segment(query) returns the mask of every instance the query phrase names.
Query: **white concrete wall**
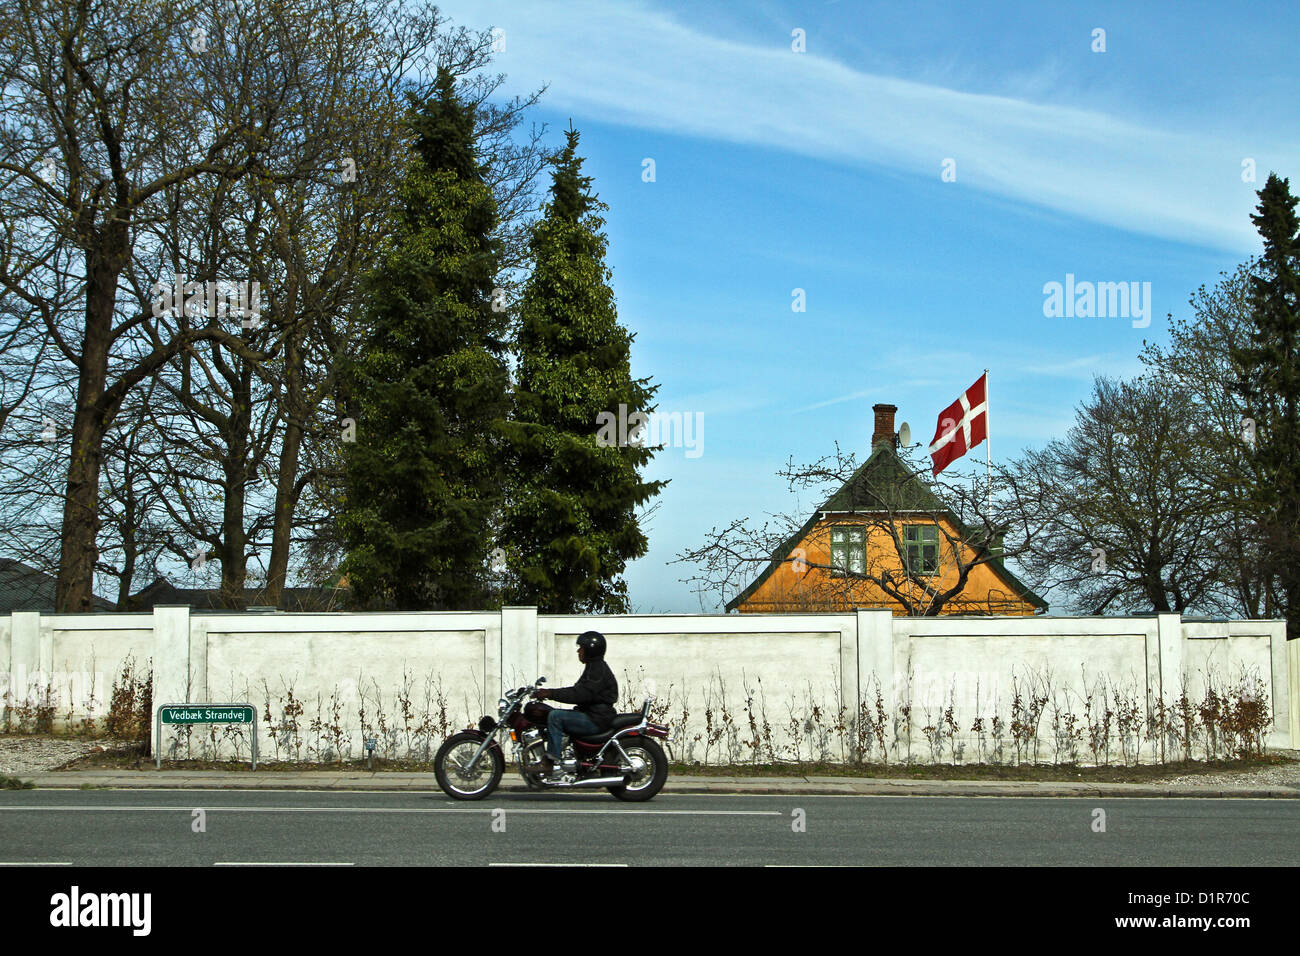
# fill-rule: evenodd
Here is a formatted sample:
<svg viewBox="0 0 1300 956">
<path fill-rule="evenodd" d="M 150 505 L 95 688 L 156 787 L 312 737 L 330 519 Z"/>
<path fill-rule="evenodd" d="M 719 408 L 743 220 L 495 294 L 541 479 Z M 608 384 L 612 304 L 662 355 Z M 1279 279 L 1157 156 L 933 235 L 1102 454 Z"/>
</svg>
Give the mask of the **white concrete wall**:
<svg viewBox="0 0 1300 956">
<path fill-rule="evenodd" d="M 20 611 L 0 620 L 0 690 L 12 726 L 18 704 L 47 692 L 57 699 L 56 725 L 75 731 L 87 716 L 102 721 L 112 686 L 129 658 L 143 675 L 153 668 L 153 703 L 250 702 L 264 717 L 259 745 L 264 758 L 325 760 L 362 754 L 362 737 L 378 735 L 381 755 L 423 757 L 445 735 L 492 711 L 500 692 L 546 675 L 549 687 L 569 685 L 581 674 L 573 639 L 588 628 L 606 633 L 625 710 L 654 693 L 658 716 L 674 725 L 676 757 L 709 762 L 841 759 L 851 754 L 858 717 L 880 715 L 885 752 L 864 723 L 870 760 L 1024 760 L 1093 762 L 1088 724 L 1119 699 L 1147 713 L 1160 699 L 1173 706 L 1184 690 L 1195 705 L 1211 685 L 1221 692 L 1259 678 L 1274 720 L 1265 740 L 1269 747 L 1291 747 L 1300 737 L 1292 689 L 1300 661 L 1281 621 L 1185 622 L 1173 614 L 1136 618 L 895 618 L 886 610 L 844 614 L 539 616 L 534 608 L 506 608 L 498 613 L 193 613 L 185 607 L 159 607 L 150 614 L 45 615 Z M 164 731 L 166 756 L 247 754 L 249 741 L 236 728 L 200 726 L 186 732 Z M 1176 757 L 1178 741 L 1132 732 L 1126 740 L 1115 726 L 1100 751 L 1113 760 Z M 1033 739 L 1016 740 L 1010 725 L 1037 710 Z"/>
<path fill-rule="evenodd" d="M 332 759 L 338 754 L 361 754 L 364 736 L 381 736 L 377 753 L 390 755 L 423 754 L 437 747 L 444 733 L 430 733 L 428 727 L 453 731 L 485 712 L 493 712 L 498 698 L 503 616 L 497 613 L 457 613 L 193 615 L 189 630 L 202 638 L 191 642 L 189 689 L 178 680 L 165 690 L 167 702 L 222 701 L 253 703 L 264 717 L 260 746 L 264 758 Z M 290 701 L 298 701 L 303 711 L 294 717 Z M 199 728 L 194 733 L 212 736 L 212 728 Z"/>
<path fill-rule="evenodd" d="M 578 633 L 595 628 L 606 635 L 610 648 L 607 659 L 620 683 L 621 706 L 629 710 L 639 707 L 647 691 L 658 697 L 659 715 L 671 721 L 678 731 L 677 753 L 687 759 L 744 761 L 766 753 L 769 740 L 778 753 L 791 752 L 794 736 L 787 731 L 792 718 L 805 723 L 814 705 L 829 713 L 843 705 L 851 715 L 857 700 L 857 628 L 854 614 L 772 615 L 657 615 L 605 617 L 539 617 L 543 672 L 558 686 L 571 684 L 581 673 L 574 642 Z M 801 755 L 807 759 L 812 742 L 806 741 Z M 805 738 L 816 734 L 816 726 L 802 734 Z"/>
<path fill-rule="evenodd" d="M 1300 747 L 1300 693 L 1296 692 L 1300 685 L 1300 640 L 1294 640 L 1287 643 L 1287 649 L 1288 665 L 1286 670 L 1289 675 L 1290 687 L 1292 691 L 1289 698 L 1290 702 L 1290 738 L 1292 748 Z"/>
<path fill-rule="evenodd" d="M 120 678 L 123 666 L 133 666 L 142 678 L 147 677 L 155 643 L 154 620 L 151 614 L 119 615 L 42 615 L 37 612 L 16 612 L 0 621 L 0 707 L 14 705 L 26 697 L 29 701 L 53 704 L 57 725 L 66 729 L 101 729 L 114 680 Z"/>
<path fill-rule="evenodd" d="M 970 619 L 899 619 L 894 628 L 894 706 L 911 700 L 911 756 L 929 760 L 934 756 L 924 728 L 935 727 L 946 737 L 932 741 L 951 758 L 977 759 L 1001 745 L 1004 759 L 1018 754 L 1010 728 L 1019 715 L 1016 699 L 1028 714 L 1038 713 L 1037 749 L 1027 740 L 1019 756 L 1076 763 L 1090 755 L 1080 740 L 1072 753 L 1063 739 L 1058 755 L 1052 720 L 1058 713 L 1062 733 L 1068 734 L 1066 715 L 1075 714 L 1077 727 L 1087 722 L 1090 713 L 1103 711 L 1100 705 L 1108 687 L 1144 700 L 1160 691 L 1159 623 L 1158 619 L 1058 618 L 1001 618 L 1000 627 L 972 629 Z M 980 716 L 990 725 L 983 744 L 972 728 Z M 991 726 L 993 717 L 999 715 L 1006 730 L 996 737 Z M 946 720 L 950 708 L 955 732 Z M 1034 698 L 1044 699 L 1035 709 Z"/>
</svg>

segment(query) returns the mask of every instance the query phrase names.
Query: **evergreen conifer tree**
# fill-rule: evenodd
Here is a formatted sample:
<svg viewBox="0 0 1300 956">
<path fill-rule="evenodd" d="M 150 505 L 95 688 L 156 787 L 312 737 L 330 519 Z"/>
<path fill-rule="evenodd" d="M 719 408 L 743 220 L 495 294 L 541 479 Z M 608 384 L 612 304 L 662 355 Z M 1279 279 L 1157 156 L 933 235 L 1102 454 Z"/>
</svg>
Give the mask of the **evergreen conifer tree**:
<svg viewBox="0 0 1300 956">
<path fill-rule="evenodd" d="M 1254 496 L 1264 554 L 1278 577 L 1278 588 L 1288 620 L 1288 639 L 1300 637 L 1300 233 L 1296 212 L 1297 198 L 1290 194 L 1289 181 L 1270 173 L 1253 220 L 1263 240 L 1264 250 L 1252 287 L 1249 340 L 1230 350 L 1238 375 L 1236 387 L 1245 400 L 1254 433 L 1246 423 L 1246 435 L 1252 441 L 1258 481 Z"/>
<path fill-rule="evenodd" d="M 627 612 L 628 602 L 623 572 L 628 561 L 644 554 L 649 546 L 637 520 L 637 507 L 655 495 L 666 481 L 643 482 L 640 473 L 654 452 L 642 444 L 601 442 L 596 435 L 601 413 L 649 413 L 655 388 L 630 374 L 630 334 L 619 324 L 605 258 L 607 243 L 599 211 L 607 208 L 589 192 L 591 177 L 582 175 L 577 132 L 569 129 L 565 148 L 555 161 L 550 200 L 530 235 L 534 266 L 521 298 L 514 414 L 506 429 L 511 453 L 511 490 L 502 520 L 502 542 L 507 555 L 507 600 L 513 604 L 537 605 L 543 613 Z"/>
<path fill-rule="evenodd" d="M 355 421 L 355 442 L 345 445 L 345 502 L 338 529 L 348 551 L 342 567 L 359 605 L 400 609 L 481 609 L 487 600 L 488 559 L 501 502 L 503 450 L 500 429 L 509 407 L 504 313 L 492 308 L 500 255 L 493 233 L 497 223 L 496 205 L 475 153 L 473 110 L 458 99 L 450 73 L 440 69 L 432 95 L 422 102 L 412 96 L 413 156 L 400 187 L 404 208 L 383 263 L 366 286 L 367 336 L 356 359 L 342 367 Z"/>
</svg>

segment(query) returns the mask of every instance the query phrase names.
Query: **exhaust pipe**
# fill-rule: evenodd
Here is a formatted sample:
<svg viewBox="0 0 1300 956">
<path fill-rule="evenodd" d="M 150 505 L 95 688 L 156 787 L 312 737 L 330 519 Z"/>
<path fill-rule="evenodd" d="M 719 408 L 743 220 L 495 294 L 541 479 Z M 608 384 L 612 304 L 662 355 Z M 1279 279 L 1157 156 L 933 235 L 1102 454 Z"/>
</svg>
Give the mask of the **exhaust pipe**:
<svg viewBox="0 0 1300 956">
<path fill-rule="evenodd" d="M 581 787 L 613 786 L 625 784 L 625 779 L 621 776 L 616 776 L 612 777 L 603 777 L 563 783 L 549 783 L 543 781 L 547 786 L 572 788 Z"/>
</svg>

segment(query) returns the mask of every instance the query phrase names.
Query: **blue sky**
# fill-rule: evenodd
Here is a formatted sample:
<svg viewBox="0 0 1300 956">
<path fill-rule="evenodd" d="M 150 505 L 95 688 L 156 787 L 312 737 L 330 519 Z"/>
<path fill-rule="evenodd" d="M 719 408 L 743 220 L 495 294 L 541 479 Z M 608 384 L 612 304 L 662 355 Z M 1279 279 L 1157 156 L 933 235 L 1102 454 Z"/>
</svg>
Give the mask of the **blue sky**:
<svg viewBox="0 0 1300 956">
<path fill-rule="evenodd" d="M 557 145 L 571 119 L 606 213 L 613 283 L 622 322 L 634 333 L 633 372 L 657 382 L 659 411 L 703 416 L 698 456 L 670 447 L 659 453 L 647 477 L 672 479 L 648 528 L 652 550 L 626 573 L 633 607 L 644 612 L 699 611 L 701 602 L 680 580 L 689 570 L 667 562 L 716 524 L 790 510 L 795 500 L 774 473 L 789 457 L 808 462 L 841 446 L 868 452 L 874 402 L 895 403 L 919 441 L 929 441 L 939 412 L 989 368 L 992 457 L 1000 460 L 1064 434 L 1096 374 L 1135 375 L 1144 338 L 1165 341 L 1170 313 L 1186 317 L 1188 296 L 1259 249 L 1249 217 L 1268 172 L 1300 176 L 1300 134 L 1294 121 L 1300 8 L 1283 4 L 1094 4 L 1080 10 L 1052 4 L 678 3 L 455 0 L 438 6 L 460 26 L 505 31 L 497 63 L 511 92 L 549 86 L 538 111 Z M 1151 325 L 1135 329 L 1130 318 L 1046 318 L 1043 286 L 1069 274 L 1079 281 L 1151 283 Z M 791 311 L 795 288 L 805 290 L 806 312 Z M 1242 182 L 1246 159 L 1255 163 L 1257 183 Z M 654 160 L 655 182 L 643 182 L 643 160 Z M 803 30 L 805 53 L 792 51 L 794 30 Z M 1105 52 L 1093 52 L 1096 29 L 1105 30 Z"/>
</svg>

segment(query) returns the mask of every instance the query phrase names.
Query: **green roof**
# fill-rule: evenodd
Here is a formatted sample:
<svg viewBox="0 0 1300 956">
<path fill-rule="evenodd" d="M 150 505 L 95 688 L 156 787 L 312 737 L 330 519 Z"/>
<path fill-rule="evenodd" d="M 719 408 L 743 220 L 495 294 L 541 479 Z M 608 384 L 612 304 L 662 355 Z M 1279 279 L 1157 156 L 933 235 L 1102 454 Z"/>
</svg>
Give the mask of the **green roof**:
<svg viewBox="0 0 1300 956">
<path fill-rule="evenodd" d="M 872 453 L 837 492 L 831 495 L 818 511 L 825 512 L 854 512 L 875 513 L 894 511 L 920 511 L 944 513 L 948 510 L 941 500 L 915 475 L 899 457 L 889 442 L 879 442 Z"/>
<path fill-rule="evenodd" d="M 56 605 L 57 578 L 13 559 L 0 557 L 0 614 L 8 614 L 13 611 L 37 611 L 53 613 Z M 92 610 L 97 611 L 110 611 L 116 609 L 113 603 L 96 595 L 92 595 Z"/>
</svg>

